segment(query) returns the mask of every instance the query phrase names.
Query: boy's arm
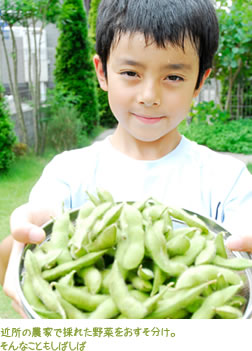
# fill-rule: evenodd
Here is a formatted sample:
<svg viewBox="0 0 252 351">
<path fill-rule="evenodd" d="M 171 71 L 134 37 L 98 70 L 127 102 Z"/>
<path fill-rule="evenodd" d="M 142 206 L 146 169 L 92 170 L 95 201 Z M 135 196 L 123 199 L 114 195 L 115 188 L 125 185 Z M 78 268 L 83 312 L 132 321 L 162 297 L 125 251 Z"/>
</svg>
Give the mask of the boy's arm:
<svg viewBox="0 0 252 351">
<path fill-rule="evenodd" d="M 13 239 L 11 235 L 10 235 L 4 239 L 0 244 L 0 285 L 2 285 L 4 284 L 4 280 L 5 274 L 7 268 L 10 255 L 13 243 Z"/>
</svg>

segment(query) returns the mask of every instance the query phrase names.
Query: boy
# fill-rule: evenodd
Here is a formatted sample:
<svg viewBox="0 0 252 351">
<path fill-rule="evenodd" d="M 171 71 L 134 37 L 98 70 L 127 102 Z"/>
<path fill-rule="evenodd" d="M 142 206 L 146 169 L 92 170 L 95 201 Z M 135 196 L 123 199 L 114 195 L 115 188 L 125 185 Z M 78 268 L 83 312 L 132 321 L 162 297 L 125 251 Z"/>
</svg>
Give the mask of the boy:
<svg viewBox="0 0 252 351">
<path fill-rule="evenodd" d="M 211 0 L 102 0 L 100 4 L 97 25 L 97 54 L 94 58 L 94 64 L 101 88 L 108 92 L 110 107 L 118 122 L 118 126 L 112 136 L 87 148 L 66 152 L 57 156 L 45 169 L 42 176 L 31 192 L 29 203 L 14 211 L 11 220 L 12 236 L 22 242 L 36 242 L 43 239 L 43 231 L 37 227 L 53 216 L 57 215 L 63 201 L 66 208 L 77 208 L 87 200 L 86 190 L 93 193 L 98 185 L 111 192 L 115 201 L 138 200 L 152 196 L 164 203 L 186 208 L 217 220 L 228 230 L 235 234 L 247 234 L 246 240 L 240 239 L 232 247 L 241 250 L 252 250 L 252 231 L 250 211 L 252 207 L 252 177 L 242 163 L 232 158 L 220 155 L 181 136 L 177 128 L 179 124 L 187 115 L 193 98 L 197 96 L 211 71 L 212 60 L 218 45 L 218 24 Z M 15 300 L 15 290 L 10 285 L 10 277 L 14 264 L 15 251 L 20 249 L 21 243 L 16 243 L 13 247 L 12 253 L 5 280 L 5 292 Z M 1 245 L 8 262 L 7 246 L 9 238 Z"/>
</svg>

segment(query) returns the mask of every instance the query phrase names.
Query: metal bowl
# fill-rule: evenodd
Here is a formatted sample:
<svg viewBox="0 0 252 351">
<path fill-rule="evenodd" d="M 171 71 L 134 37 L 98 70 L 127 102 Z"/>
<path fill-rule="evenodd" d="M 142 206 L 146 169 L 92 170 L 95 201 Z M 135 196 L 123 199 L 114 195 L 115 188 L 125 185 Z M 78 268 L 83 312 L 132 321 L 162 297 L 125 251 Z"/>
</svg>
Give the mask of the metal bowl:
<svg viewBox="0 0 252 351">
<path fill-rule="evenodd" d="M 22 304 L 25 312 L 28 318 L 33 319 L 41 319 L 41 317 L 33 310 L 28 302 L 25 297 L 22 290 L 22 285 L 24 270 L 24 259 L 26 252 L 26 250 L 30 249 L 33 250 L 37 246 L 33 244 L 29 244 L 24 247 L 18 258 L 18 294 Z M 242 319 L 250 319 L 252 316 L 252 269 L 247 269 L 240 272 L 244 279 L 245 284 L 240 294 L 246 298 L 247 302 L 246 306 L 244 308 L 243 315 Z M 191 211 L 185 210 L 188 214 L 195 215 L 203 221 L 213 233 L 217 235 L 220 232 L 224 232 L 224 241 L 231 235 L 226 229 L 221 226 L 214 220 Z M 229 257 L 241 257 L 249 259 L 252 259 L 251 255 L 245 252 L 229 251 L 231 250 L 226 249 L 227 253 Z M 47 236 L 46 240 L 48 240 L 52 231 L 53 221 L 54 220 L 50 220 L 42 226 Z M 76 220 L 79 210 L 80 209 L 75 209 L 70 212 L 70 218 L 73 222 Z M 175 227 L 185 226 L 185 223 L 179 220 L 171 218 Z"/>
</svg>

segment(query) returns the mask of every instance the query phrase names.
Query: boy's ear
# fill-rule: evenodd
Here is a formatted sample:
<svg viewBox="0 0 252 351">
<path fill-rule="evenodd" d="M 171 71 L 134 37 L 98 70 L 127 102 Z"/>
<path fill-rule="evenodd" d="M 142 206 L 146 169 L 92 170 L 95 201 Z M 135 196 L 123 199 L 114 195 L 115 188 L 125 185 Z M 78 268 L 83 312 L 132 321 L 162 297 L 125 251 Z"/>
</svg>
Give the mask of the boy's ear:
<svg viewBox="0 0 252 351">
<path fill-rule="evenodd" d="M 96 54 L 93 58 L 93 62 L 95 67 L 96 74 L 99 82 L 100 87 L 105 91 L 109 90 L 108 89 L 107 84 L 107 80 L 105 76 L 104 69 L 103 71 L 103 66 L 100 58 L 99 55 Z"/>
<path fill-rule="evenodd" d="M 201 80 L 199 87 L 196 89 L 195 89 L 193 97 L 196 98 L 199 94 L 206 80 L 209 76 L 212 70 L 211 68 L 210 68 L 206 70 Z"/>
</svg>

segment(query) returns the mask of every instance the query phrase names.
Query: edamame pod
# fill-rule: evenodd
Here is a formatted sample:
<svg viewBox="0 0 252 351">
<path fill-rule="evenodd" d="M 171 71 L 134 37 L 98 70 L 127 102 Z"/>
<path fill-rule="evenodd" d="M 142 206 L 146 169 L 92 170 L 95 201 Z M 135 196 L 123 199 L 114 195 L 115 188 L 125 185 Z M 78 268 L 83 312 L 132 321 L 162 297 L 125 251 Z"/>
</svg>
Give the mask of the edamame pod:
<svg viewBox="0 0 252 351">
<path fill-rule="evenodd" d="M 154 261 L 160 268 L 162 270 L 172 276 L 178 276 L 186 269 L 185 265 L 181 263 L 173 262 L 169 259 L 166 246 L 166 240 L 163 231 L 164 225 L 164 221 L 161 219 L 148 226 L 145 233 L 145 245 L 150 254 Z"/>
<path fill-rule="evenodd" d="M 219 274 L 222 274 L 227 282 L 232 285 L 236 285 L 242 283 L 242 280 L 239 274 L 229 269 L 224 268 L 213 265 L 200 265 L 198 266 L 194 266 L 190 267 L 183 273 L 181 275 L 178 279 L 176 285 L 176 289 L 188 288 L 196 286 L 210 280 L 216 280 Z"/>
<path fill-rule="evenodd" d="M 191 266 L 194 262 L 198 254 L 201 252 L 205 245 L 206 239 L 201 235 L 197 235 L 190 239 L 190 246 L 188 250 L 186 251 L 184 255 L 175 256 L 172 258 L 171 259 L 172 262 L 177 263 L 183 264 L 189 266 Z"/>
<path fill-rule="evenodd" d="M 41 273 L 38 263 L 34 254 L 29 250 L 27 250 L 25 257 L 24 265 L 26 270 L 32 279 L 32 284 L 34 292 L 38 297 L 44 304 L 49 311 L 55 312 L 61 314 L 62 318 L 66 318 L 65 312 L 58 300 L 56 295 L 52 289 L 48 282 L 43 279 Z"/>
<path fill-rule="evenodd" d="M 188 214 L 185 210 L 172 207 L 168 207 L 169 214 L 173 217 L 180 220 L 185 222 L 188 226 L 192 227 L 196 227 L 200 229 L 201 229 L 202 233 L 207 234 L 209 233 L 209 230 L 206 224 L 200 219 L 196 215 L 192 215 Z"/>
<path fill-rule="evenodd" d="M 55 280 L 60 277 L 68 273 L 73 270 L 78 270 L 82 268 L 82 267 L 86 267 L 91 265 L 95 263 L 98 259 L 106 253 L 106 250 L 102 250 L 97 252 L 89 253 L 82 257 L 70 262 L 64 263 L 53 268 L 49 270 L 46 270 L 42 272 L 42 277 L 47 280 L 50 281 Z"/>
<path fill-rule="evenodd" d="M 192 315 L 191 319 L 210 319 L 214 317 L 215 311 L 216 308 L 222 306 L 235 295 L 242 285 L 240 284 L 238 285 L 233 285 L 221 290 L 214 292 L 209 296 L 205 299 L 200 308 Z"/>
<path fill-rule="evenodd" d="M 185 308 L 193 302 L 197 296 L 199 296 L 206 287 L 208 285 L 212 283 L 213 282 L 207 282 L 192 288 L 178 290 L 176 289 L 176 293 L 168 299 L 164 299 L 159 302 L 157 306 L 156 310 L 147 316 L 148 319 L 159 319 L 168 318 L 175 313 L 180 310 Z"/>
<path fill-rule="evenodd" d="M 210 240 L 207 240 L 205 246 L 205 247 L 197 256 L 195 260 L 195 265 L 207 264 L 212 263 L 216 255 L 216 247 L 214 242 Z"/>
<path fill-rule="evenodd" d="M 133 297 L 130 293 L 121 273 L 118 264 L 115 259 L 112 269 L 110 279 L 110 284 L 109 288 L 110 294 L 114 302 L 122 314 L 128 318 L 135 319 L 141 319 L 145 317 L 147 313 L 147 308 L 139 301 Z"/>
<path fill-rule="evenodd" d="M 87 288 L 85 287 L 72 287 L 60 284 L 61 283 L 55 283 L 55 286 L 57 290 L 61 296 L 63 298 L 68 302 L 81 309 L 85 311 L 90 312 L 94 311 L 98 306 L 100 304 L 108 298 L 108 295 L 97 294 L 93 295 L 89 293 Z"/>
<path fill-rule="evenodd" d="M 96 294 L 100 291 L 102 282 L 102 277 L 101 273 L 96 267 L 92 266 L 89 267 L 81 269 L 78 274 L 82 277 L 85 285 L 88 289 L 91 294 Z"/>
<path fill-rule="evenodd" d="M 238 319 L 242 318 L 242 312 L 238 308 L 227 305 L 223 305 L 225 306 L 218 307 L 214 309 L 215 314 L 223 319 Z"/>
<path fill-rule="evenodd" d="M 252 260 L 250 259 L 242 258 L 238 258 L 238 257 L 226 259 L 222 257 L 217 255 L 214 259 L 212 263 L 218 266 L 219 266 L 235 270 L 244 270 L 252 267 Z"/>
<path fill-rule="evenodd" d="M 127 270 L 131 270 L 138 267 L 141 263 L 144 257 L 144 237 L 143 222 L 141 214 L 136 207 L 125 204 L 120 218 L 120 221 L 123 233 L 122 235 L 125 235 L 126 238 L 124 248 L 124 253 L 123 257 L 121 257 L 120 261 L 123 268 Z"/>
<path fill-rule="evenodd" d="M 109 297 L 105 300 L 90 314 L 89 319 L 108 319 L 115 318 L 120 313 L 119 310 L 111 297 Z"/>
</svg>

